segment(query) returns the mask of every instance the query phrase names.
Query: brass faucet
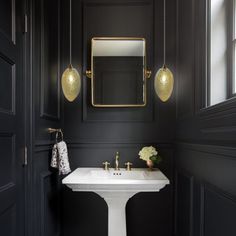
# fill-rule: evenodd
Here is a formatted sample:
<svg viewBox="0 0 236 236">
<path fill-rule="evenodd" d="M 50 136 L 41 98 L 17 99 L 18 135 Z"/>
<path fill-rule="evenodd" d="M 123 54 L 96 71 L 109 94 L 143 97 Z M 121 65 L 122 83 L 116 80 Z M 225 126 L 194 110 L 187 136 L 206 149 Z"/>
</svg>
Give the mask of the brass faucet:
<svg viewBox="0 0 236 236">
<path fill-rule="evenodd" d="M 127 171 L 131 171 L 132 168 L 131 168 L 133 164 L 131 162 L 127 162 L 126 164 L 125 162 L 126 169 Z"/>
<path fill-rule="evenodd" d="M 119 152 L 116 152 L 115 161 L 115 170 L 118 170 L 116 171 L 120 170 L 119 167 Z"/>
<path fill-rule="evenodd" d="M 110 163 L 106 161 L 107 162 L 104 162 L 102 163 L 104 167 L 104 170 L 108 170 L 107 171 L 109 170 Z"/>
</svg>

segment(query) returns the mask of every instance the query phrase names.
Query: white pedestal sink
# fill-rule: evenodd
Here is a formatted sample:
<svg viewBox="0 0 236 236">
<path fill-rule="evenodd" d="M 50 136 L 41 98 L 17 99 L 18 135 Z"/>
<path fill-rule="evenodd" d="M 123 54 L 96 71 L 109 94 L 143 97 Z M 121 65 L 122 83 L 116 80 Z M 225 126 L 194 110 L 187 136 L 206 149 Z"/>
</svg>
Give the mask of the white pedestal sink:
<svg viewBox="0 0 236 236">
<path fill-rule="evenodd" d="M 87 191 L 95 192 L 105 200 L 108 206 L 108 236 L 126 236 L 126 218 L 125 209 L 127 201 L 138 192 L 157 192 L 168 184 L 169 184 L 169 180 L 167 178 L 160 170 L 156 169 L 152 171 L 145 169 L 137 168 L 130 171 L 123 169 L 118 171 L 112 170 L 107 171 L 100 168 L 78 168 L 65 178 L 61 181 L 74 191 Z"/>
</svg>

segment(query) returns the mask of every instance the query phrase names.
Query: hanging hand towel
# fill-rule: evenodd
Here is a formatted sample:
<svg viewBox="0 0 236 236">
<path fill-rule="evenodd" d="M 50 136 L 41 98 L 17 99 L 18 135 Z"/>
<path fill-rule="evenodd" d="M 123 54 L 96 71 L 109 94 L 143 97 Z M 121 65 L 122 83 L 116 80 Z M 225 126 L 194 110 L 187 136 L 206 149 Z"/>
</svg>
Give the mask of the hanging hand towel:
<svg viewBox="0 0 236 236">
<path fill-rule="evenodd" d="M 51 166 L 51 167 L 56 168 L 58 168 L 58 157 L 57 144 L 54 144 L 52 151 Z"/>
<path fill-rule="evenodd" d="M 61 141 L 53 146 L 52 155 L 51 163 L 51 167 L 60 169 L 59 170 L 59 175 L 65 175 L 71 172 L 68 155 L 67 146 L 65 142 L 63 141 Z"/>
</svg>

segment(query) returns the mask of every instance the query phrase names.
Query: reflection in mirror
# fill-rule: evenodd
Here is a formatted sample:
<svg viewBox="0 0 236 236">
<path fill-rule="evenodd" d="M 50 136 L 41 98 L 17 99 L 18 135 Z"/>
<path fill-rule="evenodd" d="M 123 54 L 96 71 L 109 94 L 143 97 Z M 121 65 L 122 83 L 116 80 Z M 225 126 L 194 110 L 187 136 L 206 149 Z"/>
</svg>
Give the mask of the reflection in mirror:
<svg viewBox="0 0 236 236">
<path fill-rule="evenodd" d="M 141 38 L 93 38 L 92 41 L 91 77 L 92 81 L 92 105 L 98 107 L 119 107 L 146 106 L 146 81 L 145 74 L 146 70 L 145 57 L 145 40 Z"/>
</svg>

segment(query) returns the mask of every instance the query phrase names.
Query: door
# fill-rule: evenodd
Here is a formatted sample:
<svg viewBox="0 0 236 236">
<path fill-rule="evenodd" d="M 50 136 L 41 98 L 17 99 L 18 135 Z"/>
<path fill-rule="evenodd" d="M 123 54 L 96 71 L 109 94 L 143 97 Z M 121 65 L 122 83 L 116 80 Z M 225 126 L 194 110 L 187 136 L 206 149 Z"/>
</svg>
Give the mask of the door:
<svg viewBox="0 0 236 236">
<path fill-rule="evenodd" d="M 24 220 L 25 216 L 24 197 L 24 180 L 23 182 L 24 171 L 23 162 L 25 141 L 24 128 L 24 83 L 22 74 L 23 72 L 23 35 L 22 31 L 23 27 L 23 5 L 21 0 L 1 0 L 0 3 L 0 236 L 23 236 L 24 232 Z"/>
</svg>

